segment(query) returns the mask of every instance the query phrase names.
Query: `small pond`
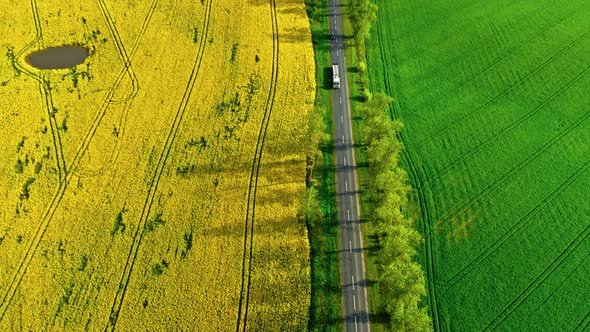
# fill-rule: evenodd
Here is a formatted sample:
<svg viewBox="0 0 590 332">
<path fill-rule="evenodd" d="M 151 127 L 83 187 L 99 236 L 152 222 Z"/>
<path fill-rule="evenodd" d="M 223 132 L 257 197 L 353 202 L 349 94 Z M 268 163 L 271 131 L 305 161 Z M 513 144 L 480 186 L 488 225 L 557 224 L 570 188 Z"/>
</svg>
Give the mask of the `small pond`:
<svg viewBox="0 0 590 332">
<path fill-rule="evenodd" d="M 25 60 L 32 66 L 39 69 L 63 69 L 70 68 L 83 63 L 89 54 L 89 50 L 80 46 L 70 45 L 71 46 L 52 47 L 36 51 L 26 56 Z"/>
</svg>

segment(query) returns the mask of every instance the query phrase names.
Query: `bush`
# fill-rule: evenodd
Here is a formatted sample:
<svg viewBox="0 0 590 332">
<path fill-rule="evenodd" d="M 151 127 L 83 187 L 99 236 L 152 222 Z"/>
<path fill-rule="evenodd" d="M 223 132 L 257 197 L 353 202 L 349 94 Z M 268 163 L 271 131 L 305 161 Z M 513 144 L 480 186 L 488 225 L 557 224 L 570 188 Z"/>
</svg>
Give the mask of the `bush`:
<svg viewBox="0 0 590 332">
<path fill-rule="evenodd" d="M 30 196 L 30 185 L 35 182 L 35 178 L 29 177 L 26 182 L 23 184 L 22 191 L 19 198 L 22 200 L 24 199 L 28 199 Z"/>
<path fill-rule="evenodd" d="M 113 225 L 111 230 L 110 235 L 113 236 L 120 230 L 121 233 L 123 233 L 125 229 L 126 225 L 123 222 L 123 215 L 126 211 L 125 207 L 116 215 L 114 222 L 113 220 Z"/>
<path fill-rule="evenodd" d="M 366 73 L 367 69 L 367 64 L 363 61 L 359 61 L 359 63 L 357 65 L 357 69 L 359 73 L 364 74 Z"/>
<path fill-rule="evenodd" d="M 184 236 L 183 237 L 184 243 L 184 247 L 182 251 L 181 252 L 181 258 L 186 258 L 188 254 L 188 251 L 192 248 L 193 234 L 192 230 L 189 232 L 185 232 Z"/>
<path fill-rule="evenodd" d="M 159 225 L 161 225 L 165 224 L 165 221 L 161 218 L 162 214 L 163 213 L 157 213 L 154 217 L 148 220 L 146 224 L 146 230 L 147 232 L 151 232 L 155 230 Z"/>
<path fill-rule="evenodd" d="M 20 158 L 19 158 L 16 163 L 15 166 L 15 172 L 18 174 L 22 174 L 24 170 L 24 164 Z"/>
<path fill-rule="evenodd" d="M 361 89 L 361 98 L 363 102 L 367 102 L 371 100 L 373 96 L 369 89 L 365 87 L 364 87 L 362 88 Z"/>
</svg>

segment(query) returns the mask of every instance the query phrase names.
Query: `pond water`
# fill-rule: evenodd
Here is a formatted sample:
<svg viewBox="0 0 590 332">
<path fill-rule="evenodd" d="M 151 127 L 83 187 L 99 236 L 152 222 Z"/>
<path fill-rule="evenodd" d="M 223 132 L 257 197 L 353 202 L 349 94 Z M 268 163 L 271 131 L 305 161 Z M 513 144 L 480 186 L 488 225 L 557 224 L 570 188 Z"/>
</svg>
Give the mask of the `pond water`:
<svg viewBox="0 0 590 332">
<path fill-rule="evenodd" d="M 61 69 L 70 68 L 83 63 L 89 54 L 89 50 L 83 47 L 71 45 L 71 46 L 52 47 L 36 51 L 26 56 L 25 60 L 32 66 L 39 69 Z"/>
</svg>

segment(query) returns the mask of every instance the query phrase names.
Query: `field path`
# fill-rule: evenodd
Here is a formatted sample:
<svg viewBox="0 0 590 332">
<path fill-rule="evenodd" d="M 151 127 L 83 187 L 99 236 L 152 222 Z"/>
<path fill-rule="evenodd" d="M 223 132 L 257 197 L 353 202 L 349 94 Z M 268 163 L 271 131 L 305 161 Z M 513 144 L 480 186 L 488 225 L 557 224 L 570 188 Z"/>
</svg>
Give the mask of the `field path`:
<svg viewBox="0 0 590 332">
<path fill-rule="evenodd" d="M 269 89 L 264 109 L 263 118 L 260 127 L 253 159 L 248 189 L 246 213 L 244 223 L 244 237 L 241 282 L 241 286 L 238 307 L 238 312 L 236 326 L 236 332 L 240 331 L 240 327 L 245 332 L 247 328 L 248 311 L 250 296 L 252 268 L 253 241 L 256 201 L 256 194 L 260 168 L 265 139 L 274 103 L 277 90 L 277 86 L 279 65 L 279 34 L 276 7 L 276 0 L 269 0 L 270 6 L 270 13 L 272 24 L 272 39 L 273 43 L 272 66 Z"/>
<path fill-rule="evenodd" d="M 205 17 L 202 28 L 202 35 L 200 39 L 199 46 L 192 69 L 191 73 L 178 108 L 175 114 L 173 123 L 169 131 L 163 148 L 157 163 L 155 172 L 150 182 L 148 194 L 143 207 L 140 220 L 133 234 L 133 241 L 127 257 L 125 267 L 120 278 L 119 286 L 116 293 L 111 308 L 108 322 L 106 323 L 105 330 L 113 331 L 115 329 L 124 298 L 143 237 L 145 233 L 145 228 L 158 187 L 162 173 L 167 161 L 179 127 L 181 123 L 198 76 L 199 71 L 201 67 L 201 62 L 207 41 L 208 30 L 212 4 L 212 0 L 208 0 L 205 5 Z"/>
<path fill-rule="evenodd" d="M 124 67 L 120 70 L 119 74 L 100 107 L 90 128 L 87 132 L 66 174 L 61 182 L 33 236 L 32 240 L 27 246 L 25 253 L 19 262 L 17 270 L 11 280 L 7 289 L 3 295 L 0 305 L 0 321 L 3 319 L 17 290 L 40 243 L 62 199 L 71 180 L 76 172 L 85 153 L 93 138 L 95 133 L 106 113 L 109 106 L 112 101 L 119 86 L 126 74 L 132 76 L 132 81 L 136 81 L 131 66 L 131 61 L 137 50 L 144 33 L 148 25 L 156 5 L 159 0 L 153 0 L 140 34 L 137 39 L 129 55 L 128 55 L 121 41 L 117 39 L 116 35 L 113 35 L 120 53 L 123 57 Z M 139 88 L 136 82 L 134 90 L 136 92 Z"/>
</svg>

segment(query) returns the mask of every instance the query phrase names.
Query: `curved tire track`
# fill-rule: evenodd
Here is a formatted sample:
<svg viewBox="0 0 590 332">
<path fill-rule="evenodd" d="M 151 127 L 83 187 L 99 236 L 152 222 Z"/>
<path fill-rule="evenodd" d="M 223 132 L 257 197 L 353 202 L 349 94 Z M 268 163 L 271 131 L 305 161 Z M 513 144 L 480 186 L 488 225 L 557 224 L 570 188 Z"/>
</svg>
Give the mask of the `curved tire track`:
<svg viewBox="0 0 590 332">
<path fill-rule="evenodd" d="M 265 105 L 263 117 L 259 131 L 250 177 L 250 181 L 248 191 L 248 202 L 245 219 L 244 239 L 242 267 L 242 278 L 238 308 L 238 313 L 236 325 L 236 332 L 240 332 L 240 325 L 244 332 L 247 330 L 247 324 L 251 284 L 253 245 L 257 185 L 265 139 L 273 108 L 277 88 L 279 64 L 279 34 L 276 7 L 276 0 L 269 0 L 272 26 L 273 49 L 272 66 L 269 91 Z M 244 305 L 244 292 L 246 293 Z M 246 277 L 246 269 L 248 272 Z"/>
<path fill-rule="evenodd" d="M 24 255 L 19 264 L 17 270 L 9 284 L 8 288 L 2 297 L 2 301 L 0 304 L 0 322 L 4 319 L 6 313 L 23 278 L 44 234 L 56 211 L 64 195 L 70 181 L 77 169 L 84 154 L 92 140 L 97 129 L 105 115 L 106 111 L 112 100 L 116 91 L 124 76 L 129 73 L 131 59 L 123 59 L 125 66 L 121 70 L 115 82 L 111 87 L 99 109 L 89 130 L 86 134 L 80 147 L 76 153 L 70 166 L 68 173 L 60 184 L 53 198 L 33 236 L 32 240 L 28 245 Z M 151 12 L 144 22 L 145 28 L 134 45 L 135 49 L 130 53 L 134 55 L 146 29 L 147 30 L 148 18 L 151 18 Z M 154 3 L 160 0 L 153 0 Z M 118 43 L 121 47 L 124 45 Z M 151 10 L 153 11 L 155 4 Z M 121 53 L 126 55 L 126 52 Z"/>
<path fill-rule="evenodd" d="M 119 122 L 119 136 L 124 136 L 125 125 L 128 113 L 132 103 L 136 96 L 139 90 L 139 83 L 136 77 L 125 66 L 119 74 L 112 88 L 113 92 L 105 101 L 107 104 L 103 107 L 107 108 L 112 104 L 124 104 L 121 119 Z M 146 15 L 142 23 L 142 26 L 129 54 L 129 64 L 133 60 L 138 49 L 142 41 L 146 31 L 151 21 L 152 17 L 159 2 L 159 0 L 152 0 L 151 4 Z M 122 80 L 126 73 L 129 77 L 132 85 L 132 89 L 128 96 L 122 99 L 115 100 L 114 93 L 122 82 Z M 80 170 L 76 173 L 80 176 L 92 176 L 101 174 L 105 169 L 111 165 L 117 157 L 119 150 L 119 142 L 117 142 L 117 146 L 109 159 L 101 168 L 95 171 L 88 171 Z M 121 56 L 126 53 L 118 52 Z"/>
<path fill-rule="evenodd" d="M 205 15 L 202 28 L 203 34 L 200 41 L 196 57 L 192 68 L 191 73 L 178 108 L 174 117 L 173 123 L 168 134 L 157 164 L 155 173 L 151 179 L 147 197 L 145 201 L 140 220 L 134 232 L 132 245 L 128 254 L 124 269 L 120 278 L 119 285 L 112 304 L 107 322 L 105 326 L 105 331 L 114 331 L 117 323 L 126 292 L 134 266 L 145 231 L 145 225 L 149 216 L 161 176 L 177 134 L 181 122 L 188 105 L 189 100 L 196 82 L 207 40 L 208 30 L 211 13 L 211 7 L 212 0 L 206 2 L 205 11 Z"/>
<path fill-rule="evenodd" d="M 39 91 L 44 101 L 44 105 L 50 124 L 53 145 L 55 151 L 56 165 L 58 173 L 58 182 L 61 183 L 65 175 L 66 169 L 62 146 L 57 124 L 53 112 L 54 107 L 53 102 L 53 98 L 51 93 L 48 73 L 35 74 L 23 66 L 17 61 L 14 62 L 17 69 L 34 79 L 39 83 Z M 40 49 L 44 48 L 42 28 L 36 0 L 31 0 L 31 9 L 35 26 L 36 35 L 34 39 L 15 55 L 15 59 L 20 59 L 24 53 L 33 46 L 38 45 Z"/>
<path fill-rule="evenodd" d="M 50 124 L 55 152 L 56 162 L 56 166 L 58 170 L 58 176 L 59 182 L 60 184 L 63 180 L 67 171 L 63 152 L 63 148 L 58 128 L 54 114 L 54 109 L 53 98 L 50 87 L 49 74 L 46 73 L 41 76 L 40 86 L 45 102 L 45 106 Z M 37 39 L 42 50 L 45 46 L 44 45 L 41 21 L 36 0 L 31 0 L 31 4 L 34 18 Z"/>
</svg>

